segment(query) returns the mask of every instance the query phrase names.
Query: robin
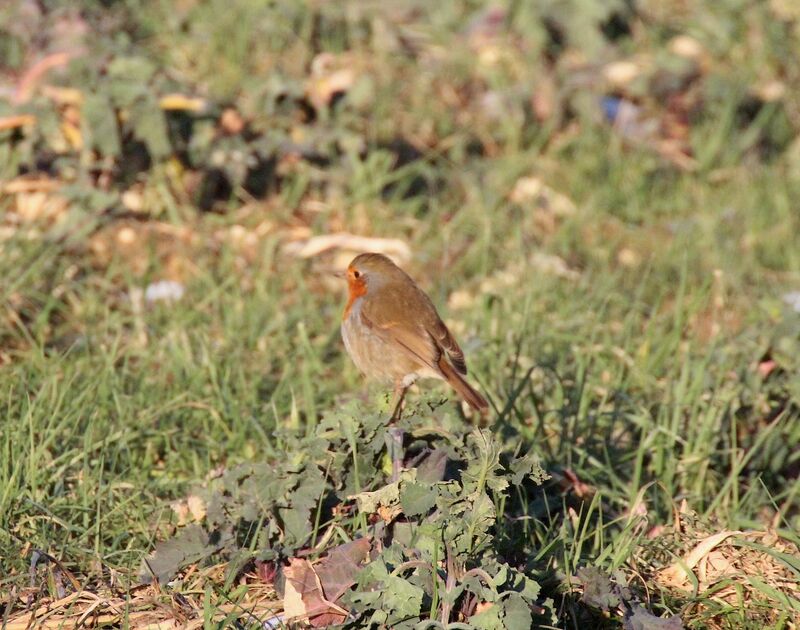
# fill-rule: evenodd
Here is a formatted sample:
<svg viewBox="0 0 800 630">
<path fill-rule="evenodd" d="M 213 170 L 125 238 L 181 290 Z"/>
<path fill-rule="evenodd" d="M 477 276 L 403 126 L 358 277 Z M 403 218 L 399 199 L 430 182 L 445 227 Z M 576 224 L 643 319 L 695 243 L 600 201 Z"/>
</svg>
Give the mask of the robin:
<svg viewBox="0 0 800 630">
<path fill-rule="evenodd" d="M 347 352 L 361 372 L 367 376 L 394 383 L 394 395 L 392 421 L 399 417 L 406 389 L 419 377 L 446 380 L 472 408 L 482 413 L 488 409 L 488 402 L 462 376 L 468 374 L 463 352 L 438 314 L 431 300 L 417 285 L 413 279 L 384 255 L 376 253 L 365 253 L 358 256 L 350 263 L 345 274 L 348 285 L 348 300 L 343 313 L 341 332 Z"/>
</svg>

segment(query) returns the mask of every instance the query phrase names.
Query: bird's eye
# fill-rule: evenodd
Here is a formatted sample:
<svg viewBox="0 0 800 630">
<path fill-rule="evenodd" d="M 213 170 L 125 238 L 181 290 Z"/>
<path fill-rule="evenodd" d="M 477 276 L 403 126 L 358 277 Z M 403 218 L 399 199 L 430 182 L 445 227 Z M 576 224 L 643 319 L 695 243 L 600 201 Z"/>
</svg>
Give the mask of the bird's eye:
<svg viewBox="0 0 800 630">
<path fill-rule="evenodd" d="M 359 278 L 361 274 L 360 273 L 359 271 L 355 270 L 353 273 L 354 278 Z"/>
</svg>

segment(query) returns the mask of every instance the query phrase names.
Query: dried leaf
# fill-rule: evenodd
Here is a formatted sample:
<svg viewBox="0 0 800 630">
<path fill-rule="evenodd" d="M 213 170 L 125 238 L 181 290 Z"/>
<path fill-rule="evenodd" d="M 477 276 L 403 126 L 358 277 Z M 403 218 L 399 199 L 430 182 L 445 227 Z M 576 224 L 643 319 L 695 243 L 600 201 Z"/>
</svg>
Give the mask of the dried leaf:
<svg viewBox="0 0 800 630">
<path fill-rule="evenodd" d="M 283 250 L 288 254 L 303 258 L 311 258 L 333 249 L 342 249 L 354 252 L 361 252 L 368 251 L 382 253 L 393 259 L 396 263 L 401 264 L 408 262 L 411 257 L 411 251 L 409 247 L 404 241 L 397 239 L 388 239 L 358 236 L 347 233 L 338 233 L 315 236 L 303 242 L 293 242 L 286 245 Z"/>
<path fill-rule="evenodd" d="M 729 537 L 735 535 L 743 533 L 739 531 L 725 530 L 716 534 L 706 537 L 687 554 L 682 561 L 675 562 L 667 568 L 663 570 L 658 574 L 659 582 L 665 585 L 680 588 L 686 585 L 689 579 L 690 572 L 696 567 L 700 560 L 708 554 L 715 547 Z"/>
<path fill-rule="evenodd" d="M 371 544 L 368 538 L 361 538 L 334 548 L 322 559 L 316 564 L 315 568 L 321 583 L 325 597 L 330 601 L 335 602 L 355 583 L 358 575 L 369 555 Z"/>
<path fill-rule="evenodd" d="M 326 599 L 323 592 L 320 580 L 310 562 L 303 559 L 293 558 L 284 572 L 285 577 L 284 610 L 287 618 L 293 620 L 308 619 L 313 625 L 320 627 L 343 621 L 347 616 L 347 611 Z"/>
</svg>

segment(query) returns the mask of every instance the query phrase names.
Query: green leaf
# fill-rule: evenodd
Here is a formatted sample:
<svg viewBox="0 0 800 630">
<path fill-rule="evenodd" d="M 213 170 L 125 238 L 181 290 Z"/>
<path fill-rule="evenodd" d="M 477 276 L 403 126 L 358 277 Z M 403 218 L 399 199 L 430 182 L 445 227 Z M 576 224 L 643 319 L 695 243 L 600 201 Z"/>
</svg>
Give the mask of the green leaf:
<svg viewBox="0 0 800 630">
<path fill-rule="evenodd" d="M 348 499 L 354 499 L 357 503 L 359 511 L 367 513 L 375 513 L 380 506 L 389 507 L 397 504 L 400 499 L 400 487 L 401 483 L 407 483 L 416 481 L 416 470 L 405 470 L 401 473 L 399 481 L 388 484 L 375 491 L 362 492 L 352 496 Z"/>
<path fill-rule="evenodd" d="M 524 456 L 514 459 L 509 466 L 512 473 L 510 482 L 514 485 L 519 485 L 527 478 L 529 478 L 538 485 L 549 479 L 549 475 L 542 469 L 539 458 L 535 455 L 527 452 Z"/>
<path fill-rule="evenodd" d="M 135 56 L 130 56 L 126 57 L 115 57 L 108 65 L 107 71 L 110 78 L 119 79 L 139 83 L 147 83 L 153 76 L 156 70 L 155 66 L 148 60 L 143 57 Z"/>
<path fill-rule="evenodd" d="M 398 576 L 390 576 L 384 582 L 385 587 L 384 594 L 384 603 L 385 607 L 391 610 L 395 619 L 403 619 L 409 617 L 416 617 L 420 616 L 422 601 L 424 593 L 422 589 L 413 585 L 406 580 Z"/>
<path fill-rule="evenodd" d="M 135 100 L 130 109 L 130 118 L 129 122 L 135 136 L 144 143 L 153 159 L 158 159 L 168 156 L 171 151 L 165 117 L 156 100 L 151 95 Z"/>
<path fill-rule="evenodd" d="M 99 151 L 104 156 L 118 156 L 121 150 L 116 113 L 108 97 L 104 94 L 88 94 L 83 103 L 82 110 L 83 129 L 87 137 L 91 139 L 91 145 Z"/>
<path fill-rule="evenodd" d="M 514 593 L 509 596 L 503 601 L 504 615 L 504 625 L 509 630 L 527 630 L 531 628 L 532 620 L 530 608 L 521 595 Z"/>
<path fill-rule="evenodd" d="M 202 561 L 221 549 L 227 540 L 227 536 L 210 535 L 199 525 L 191 525 L 181 530 L 177 536 L 167 541 L 158 543 L 153 551 L 148 557 L 143 559 L 139 578 L 145 583 L 149 583 L 154 578 L 163 583 L 168 582 L 178 570 L 189 564 Z"/>
<path fill-rule="evenodd" d="M 465 492 L 474 498 L 481 494 L 487 487 L 498 493 L 504 491 L 508 484 L 508 480 L 503 474 L 503 468 L 500 462 L 500 447 L 495 438 L 488 429 L 475 430 L 468 436 L 467 443 L 468 447 L 471 452 L 470 463 L 468 467 L 462 474 L 462 480 Z"/>
<path fill-rule="evenodd" d="M 512 591 L 518 593 L 528 601 L 532 601 L 539 597 L 540 587 L 537 582 L 529 578 L 523 573 L 510 567 L 506 564 L 502 564 L 493 579 L 493 584 L 498 591 Z"/>
<path fill-rule="evenodd" d="M 518 593 L 512 593 L 479 614 L 468 619 L 472 626 L 478 629 L 493 630 L 527 630 L 531 628 L 532 622 L 530 607 Z"/>
<path fill-rule="evenodd" d="M 505 626 L 502 619 L 503 611 L 503 607 L 499 604 L 495 603 L 488 608 L 477 614 L 469 618 L 469 624 L 477 630 L 504 630 Z"/>
<path fill-rule="evenodd" d="M 678 615 L 662 618 L 657 617 L 638 604 L 632 606 L 631 610 L 625 617 L 623 624 L 624 630 L 683 630 L 684 627 L 681 619 Z"/>
<path fill-rule="evenodd" d="M 464 514 L 462 519 L 454 519 L 449 525 L 450 538 L 455 541 L 457 547 L 456 551 L 461 552 L 474 553 L 482 548 L 490 540 L 489 529 L 495 524 L 496 514 L 494 504 L 487 494 L 483 492 L 474 502 L 469 510 Z"/>
<path fill-rule="evenodd" d="M 616 587 L 604 572 L 594 567 L 585 567 L 578 570 L 576 578 L 581 582 L 584 590 L 583 595 L 583 601 L 590 605 L 606 610 L 612 609 L 618 607 L 622 603 Z"/>
<path fill-rule="evenodd" d="M 435 505 L 438 495 L 434 486 L 418 483 L 403 484 L 400 496 L 401 507 L 404 514 L 409 517 L 423 515 L 429 512 L 431 508 Z"/>
<path fill-rule="evenodd" d="M 310 509 L 286 508 L 278 508 L 278 514 L 283 523 L 286 545 L 292 547 L 302 544 L 308 537 L 311 531 L 309 521 L 310 513 Z"/>
</svg>

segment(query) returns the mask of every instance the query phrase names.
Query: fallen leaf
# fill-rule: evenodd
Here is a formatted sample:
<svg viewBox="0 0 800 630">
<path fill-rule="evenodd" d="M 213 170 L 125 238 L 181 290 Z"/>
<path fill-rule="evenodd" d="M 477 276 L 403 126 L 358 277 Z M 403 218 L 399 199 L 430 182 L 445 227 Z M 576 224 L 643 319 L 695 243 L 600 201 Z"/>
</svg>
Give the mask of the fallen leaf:
<svg viewBox="0 0 800 630">
<path fill-rule="evenodd" d="M 333 249 L 343 249 L 355 252 L 363 252 L 368 251 L 382 253 L 394 259 L 396 263 L 401 264 L 408 262 L 411 257 L 411 251 L 408 245 L 402 240 L 359 236 L 342 232 L 338 233 L 315 236 L 301 242 L 293 242 L 284 246 L 284 252 L 305 259 L 314 257 Z"/>
<path fill-rule="evenodd" d="M 692 37 L 685 35 L 678 35 L 671 40 L 668 45 L 669 51 L 676 55 L 687 59 L 698 60 L 702 58 L 705 54 L 705 50 L 700 42 Z"/>
<path fill-rule="evenodd" d="M 318 55 L 311 61 L 311 75 L 306 86 L 306 92 L 309 99 L 316 109 L 320 110 L 328 106 L 336 95 L 346 93 L 354 84 L 356 77 L 356 72 L 347 60 L 326 52 Z"/>
<path fill-rule="evenodd" d="M 164 96 L 159 99 L 159 105 L 161 109 L 169 111 L 182 111 L 201 112 L 206 109 L 207 104 L 204 99 L 196 97 L 191 97 L 175 93 L 177 94 L 169 94 Z"/>
<path fill-rule="evenodd" d="M 293 558 L 284 572 L 286 578 L 283 604 L 286 617 L 291 620 L 307 619 L 315 628 L 342 622 L 348 615 L 347 611 L 334 603 L 327 600 L 324 595 L 320 580 L 311 563 L 303 559 Z"/>
<path fill-rule="evenodd" d="M 355 583 L 356 578 L 364 563 L 368 559 L 372 544 L 368 538 L 360 538 L 334 548 L 314 566 L 320 581 L 325 597 L 330 601 L 335 602 Z"/>
<path fill-rule="evenodd" d="M 32 115 L 23 114 L 19 115 L 13 115 L 4 117 L 0 117 L 0 131 L 3 131 L 31 125 L 35 124 L 36 118 Z"/>
<path fill-rule="evenodd" d="M 230 107 L 223 110 L 220 120 L 220 125 L 225 132 L 232 135 L 240 134 L 243 130 L 245 126 L 245 122 L 237 110 Z"/>
<path fill-rule="evenodd" d="M 740 534 L 743 532 L 730 530 L 725 530 L 716 534 L 709 536 L 704 539 L 697 545 L 680 561 L 674 563 L 667 568 L 658 573 L 659 583 L 669 586 L 680 588 L 687 584 L 689 577 L 689 572 L 693 570 L 704 557 L 719 544 L 731 536 Z"/>
<path fill-rule="evenodd" d="M 771 359 L 760 361 L 757 367 L 758 372 L 762 378 L 766 378 L 777 366 L 777 362 Z"/>
<path fill-rule="evenodd" d="M 642 71 L 641 64 L 628 60 L 622 60 L 608 64 L 603 70 L 603 74 L 606 80 L 616 88 L 621 88 L 627 86 L 640 75 Z"/>
</svg>

